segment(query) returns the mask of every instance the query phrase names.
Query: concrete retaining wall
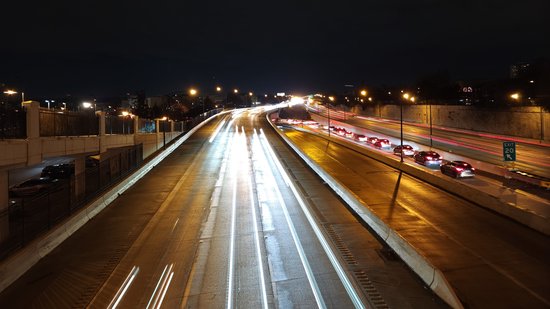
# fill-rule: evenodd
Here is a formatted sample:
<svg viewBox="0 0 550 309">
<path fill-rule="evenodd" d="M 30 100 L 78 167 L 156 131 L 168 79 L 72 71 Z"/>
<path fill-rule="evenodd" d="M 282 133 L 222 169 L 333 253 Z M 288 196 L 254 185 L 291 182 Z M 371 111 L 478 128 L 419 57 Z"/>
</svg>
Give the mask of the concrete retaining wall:
<svg viewBox="0 0 550 309">
<path fill-rule="evenodd" d="M 539 107 L 511 107 L 505 110 L 475 108 L 471 106 L 441 105 L 431 105 L 431 109 L 432 125 L 483 132 L 487 132 L 502 135 L 516 136 L 538 140 L 550 141 L 550 113 L 544 111 Z M 365 105 L 354 107 L 352 111 L 358 114 L 366 116 L 400 120 L 400 105 Z M 403 104 L 403 117 L 404 121 L 424 124 L 429 125 L 430 111 L 430 105 L 413 105 Z"/>
</svg>

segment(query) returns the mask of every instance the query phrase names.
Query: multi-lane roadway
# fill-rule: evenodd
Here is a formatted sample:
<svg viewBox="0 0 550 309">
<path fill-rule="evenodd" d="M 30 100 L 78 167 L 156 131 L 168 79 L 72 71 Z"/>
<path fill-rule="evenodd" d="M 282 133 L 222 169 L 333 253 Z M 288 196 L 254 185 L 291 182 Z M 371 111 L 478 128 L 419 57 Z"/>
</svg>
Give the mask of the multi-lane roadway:
<svg viewBox="0 0 550 309">
<path fill-rule="evenodd" d="M 194 134 L 146 176 L 114 201 L 111 205 L 0 294 L 0 308 L 46 308 L 278 308 L 301 307 L 338 308 L 387 307 L 440 308 L 446 305 L 431 293 L 413 273 L 362 223 L 353 216 L 339 198 L 291 152 L 275 134 L 263 115 L 253 111 L 240 111 L 216 117 Z"/>
</svg>

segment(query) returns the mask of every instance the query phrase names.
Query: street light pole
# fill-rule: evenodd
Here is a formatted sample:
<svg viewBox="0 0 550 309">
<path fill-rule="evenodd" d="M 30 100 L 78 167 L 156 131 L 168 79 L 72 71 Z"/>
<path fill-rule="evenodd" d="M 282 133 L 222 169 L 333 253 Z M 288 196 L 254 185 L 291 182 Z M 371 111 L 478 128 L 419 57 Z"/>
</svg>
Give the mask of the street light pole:
<svg viewBox="0 0 550 309">
<path fill-rule="evenodd" d="M 429 117 L 430 133 L 430 148 L 433 147 L 432 134 L 433 136 L 432 125 L 432 115 L 431 102 L 429 102 Z"/>
<path fill-rule="evenodd" d="M 403 153 L 403 100 L 400 100 L 400 143 L 401 147 L 400 158 L 400 162 L 402 163 L 404 162 Z"/>
</svg>

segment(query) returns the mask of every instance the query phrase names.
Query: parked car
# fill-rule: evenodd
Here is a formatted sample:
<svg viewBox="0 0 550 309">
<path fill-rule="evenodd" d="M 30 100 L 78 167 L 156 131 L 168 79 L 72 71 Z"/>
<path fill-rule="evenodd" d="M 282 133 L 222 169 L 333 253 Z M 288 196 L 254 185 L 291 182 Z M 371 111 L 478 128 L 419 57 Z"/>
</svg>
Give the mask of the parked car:
<svg viewBox="0 0 550 309">
<path fill-rule="evenodd" d="M 394 154 L 399 155 L 403 152 L 403 155 L 408 156 L 413 156 L 415 152 L 412 146 L 408 145 L 398 145 L 393 149 Z"/>
<path fill-rule="evenodd" d="M 356 134 L 355 137 L 355 139 L 361 142 L 363 142 L 367 141 L 367 137 L 364 135 L 360 134 Z"/>
<path fill-rule="evenodd" d="M 389 140 L 387 139 L 378 139 L 374 144 L 374 146 L 381 148 L 387 148 L 391 147 L 391 144 Z"/>
<path fill-rule="evenodd" d="M 376 137 L 369 137 L 367 140 L 368 143 L 372 144 L 377 143 L 375 142 L 379 139 Z"/>
<path fill-rule="evenodd" d="M 74 164 L 57 164 L 55 165 L 51 165 L 44 167 L 41 173 L 41 177 L 48 177 L 54 179 L 66 179 L 71 177 L 75 173 Z"/>
<path fill-rule="evenodd" d="M 413 156 L 415 161 L 416 162 L 420 164 L 426 165 L 441 165 L 442 161 L 442 158 L 437 152 L 433 151 L 420 151 Z"/>
<path fill-rule="evenodd" d="M 442 173 L 450 176 L 455 178 L 470 177 L 475 177 L 475 169 L 469 163 L 462 161 L 452 161 L 444 164 L 439 167 Z"/>
<path fill-rule="evenodd" d="M 9 195 L 12 196 L 21 197 L 34 195 L 47 190 L 56 185 L 59 180 L 47 177 L 42 177 L 38 178 L 30 179 L 12 187 L 9 190 Z"/>
</svg>

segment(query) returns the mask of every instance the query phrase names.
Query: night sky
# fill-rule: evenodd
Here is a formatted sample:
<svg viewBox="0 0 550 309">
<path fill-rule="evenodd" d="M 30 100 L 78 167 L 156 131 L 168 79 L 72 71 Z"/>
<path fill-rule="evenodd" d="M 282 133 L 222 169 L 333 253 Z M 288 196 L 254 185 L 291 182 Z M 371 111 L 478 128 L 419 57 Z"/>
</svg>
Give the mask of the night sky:
<svg viewBox="0 0 550 309">
<path fill-rule="evenodd" d="M 550 0 L 460 1 L 413 1 L 407 0 L 371 1 L 210 1 L 138 0 L 30 1 L 20 0 L 2 3 L 0 22 L 2 33 L 0 82 L 21 89 L 29 96 L 82 95 L 119 95 L 131 91 L 144 90 L 147 95 L 156 95 L 197 86 L 203 89 L 218 84 L 227 89 L 236 87 L 244 91 L 267 92 L 283 91 L 308 93 L 319 90 L 339 90 L 344 84 L 391 85 L 416 81 L 419 76 L 443 69 L 449 71 L 454 79 L 477 79 L 507 77 L 510 64 L 550 56 Z"/>
</svg>

